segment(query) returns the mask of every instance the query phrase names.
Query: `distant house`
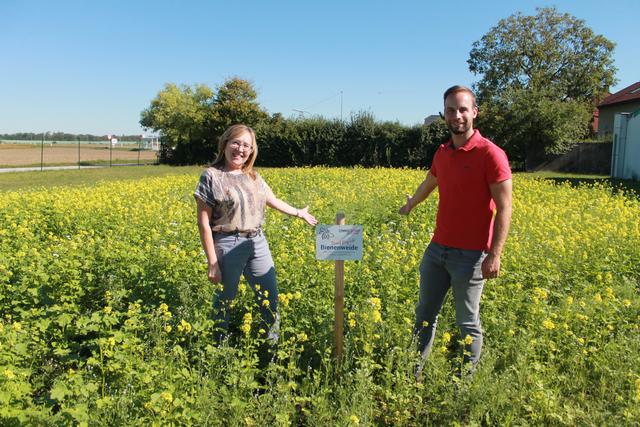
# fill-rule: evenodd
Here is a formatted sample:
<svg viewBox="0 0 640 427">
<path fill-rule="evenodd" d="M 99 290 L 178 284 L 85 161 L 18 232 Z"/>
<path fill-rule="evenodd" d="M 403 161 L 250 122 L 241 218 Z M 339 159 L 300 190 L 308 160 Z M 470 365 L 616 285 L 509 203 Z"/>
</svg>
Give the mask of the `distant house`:
<svg viewBox="0 0 640 427">
<path fill-rule="evenodd" d="M 591 127 L 593 133 L 596 134 L 598 133 L 599 123 L 599 111 L 597 106 L 599 102 L 595 102 L 594 105 L 594 109 L 592 118 Z M 610 95 L 608 92 L 605 97 Z"/>
<path fill-rule="evenodd" d="M 436 121 L 441 118 L 440 117 L 439 115 L 431 115 L 427 117 L 426 117 L 423 122 L 424 126 L 427 126 Z"/>
<path fill-rule="evenodd" d="M 606 137 L 612 135 L 614 128 L 614 116 L 618 113 L 633 113 L 640 109 L 640 81 L 606 97 L 598 106 L 598 137 Z"/>
</svg>

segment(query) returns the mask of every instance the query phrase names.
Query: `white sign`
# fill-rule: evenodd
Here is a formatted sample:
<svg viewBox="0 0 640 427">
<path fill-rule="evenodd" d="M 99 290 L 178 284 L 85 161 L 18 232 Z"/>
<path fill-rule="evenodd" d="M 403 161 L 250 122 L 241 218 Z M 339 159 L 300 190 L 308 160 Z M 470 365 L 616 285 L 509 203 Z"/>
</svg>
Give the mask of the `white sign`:
<svg viewBox="0 0 640 427">
<path fill-rule="evenodd" d="M 316 259 L 321 260 L 362 260 L 363 236 L 363 229 L 362 225 L 316 225 Z"/>
</svg>

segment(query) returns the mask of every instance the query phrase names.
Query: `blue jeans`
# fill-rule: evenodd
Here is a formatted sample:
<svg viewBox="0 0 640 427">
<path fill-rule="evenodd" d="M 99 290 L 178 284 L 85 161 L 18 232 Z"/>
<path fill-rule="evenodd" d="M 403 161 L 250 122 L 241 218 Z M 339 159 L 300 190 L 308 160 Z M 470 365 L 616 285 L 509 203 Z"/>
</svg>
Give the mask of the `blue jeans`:
<svg viewBox="0 0 640 427">
<path fill-rule="evenodd" d="M 214 307 L 215 318 L 220 329 L 217 339 L 223 339 L 228 330 L 230 305 L 237 295 L 240 278 L 244 273 L 245 278 L 254 291 L 254 298 L 260 309 L 261 317 L 260 328 L 265 331 L 264 336 L 271 344 L 276 344 L 279 337 L 279 318 L 277 314 L 278 294 L 274 264 L 265 236 L 261 232 L 254 237 L 244 237 L 237 234 L 214 233 L 214 245 L 222 276 L 223 290 L 215 296 Z M 264 299 L 268 300 L 268 305 L 263 304 Z M 260 290 L 255 290 L 258 285 Z"/>
<path fill-rule="evenodd" d="M 456 319 L 463 340 L 469 335 L 472 340 L 471 344 L 465 344 L 464 363 L 471 362 L 474 368 L 478 361 L 481 351 L 483 338 L 479 312 L 480 302 L 484 281 L 482 277 L 481 265 L 487 254 L 482 251 L 466 250 L 443 246 L 432 241 L 425 251 L 420 267 L 420 293 L 419 300 L 416 310 L 416 319 L 414 330 L 417 340 L 418 350 L 424 359 L 430 352 L 433 344 L 437 323 L 438 315 L 445 300 L 450 287 L 452 288 L 455 303 Z"/>
</svg>

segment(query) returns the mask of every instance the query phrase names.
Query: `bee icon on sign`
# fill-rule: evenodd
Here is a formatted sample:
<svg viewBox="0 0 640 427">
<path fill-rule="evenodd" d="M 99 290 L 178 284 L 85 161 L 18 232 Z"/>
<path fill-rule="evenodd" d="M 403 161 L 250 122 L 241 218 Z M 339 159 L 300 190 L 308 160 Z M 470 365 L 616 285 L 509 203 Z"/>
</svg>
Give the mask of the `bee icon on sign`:
<svg viewBox="0 0 640 427">
<path fill-rule="evenodd" d="M 330 239 L 334 237 L 334 234 L 330 232 L 331 231 L 327 228 L 324 228 L 320 230 L 320 232 L 321 238 L 324 240 Z"/>
</svg>

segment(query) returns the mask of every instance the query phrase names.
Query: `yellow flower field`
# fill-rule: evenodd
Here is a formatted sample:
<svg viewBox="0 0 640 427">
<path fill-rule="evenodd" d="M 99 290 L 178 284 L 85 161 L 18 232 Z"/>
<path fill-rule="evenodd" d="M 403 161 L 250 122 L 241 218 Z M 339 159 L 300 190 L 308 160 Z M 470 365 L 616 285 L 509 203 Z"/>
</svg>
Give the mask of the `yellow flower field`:
<svg viewBox="0 0 640 427">
<path fill-rule="evenodd" d="M 211 310 L 215 287 L 207 281 L 205 260 L 198 237 L 193 195 L 198 175 L 109 182 L 91 186 L 2 193 L 0 200 L 0 424 L 5 425 L 387 425 L 511 424 L 558 425 L 634 425 L 640 420 L 640 201 L 636 195 L 618 193 L 603 185 L 577 187 L 523 176 L 514 177 L 514 220 L 504 253 L 501 278 L 486 282 L 481 311 L 486 340 L 480 364 L 473 377 L 457 376 L 466 337 L 461 337 L 454 323 L 453 304 L 446 302 L 438 325 L 438 348 L 427 361 L 422 384 L 414 381 L 415 354 L 411 331 L 418 288 L 418 264 L 434 227 L 437 195 L 403 218 L 396 211 L 424 177 L 424 171 L 402 169 L 299 169 L 266 169 L 261 173 L 277 195 L 297 207 L 307 205 L 321 223 L 333 224 L 337 212 L 345 212 L 348 223 L 364 225 L 364 260 L 345 262 L 345 358 L 340 366 L 333 360 L 333 263 L 315 260 L 315 231 L 298 220 L 269 210 L 265 230 L 277 268 L 282 336 L 273 362 L 259 369 L 259 311 L 250 288 L 241 285 L 231 321 L 231 339 L 221 346 L 215 345 Z"/>
</svg>

